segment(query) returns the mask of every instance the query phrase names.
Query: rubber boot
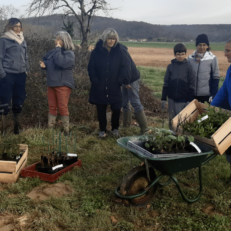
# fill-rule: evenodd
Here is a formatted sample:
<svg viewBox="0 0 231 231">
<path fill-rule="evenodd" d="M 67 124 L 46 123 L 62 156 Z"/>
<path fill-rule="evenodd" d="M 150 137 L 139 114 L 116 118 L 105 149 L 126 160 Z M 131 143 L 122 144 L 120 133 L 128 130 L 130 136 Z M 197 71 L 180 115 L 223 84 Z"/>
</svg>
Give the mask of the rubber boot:
<svg viewBox="0 0 231 231">
<path fill-rule="evenodd" d="M 5 135 L 8 127 L 9 127 L 8 116 L 6 115 L 2 115 L 2 123 L 1 134 L 4 135 Z"/>
<path fill-rule="evenodd" d="M 56 117 L 58 116 L 54 115 L 48 114 L 48 128 L 54 128 L 55 127 Z"/>
<path fill-rule="evenodd" d="M 64 135 L 67 136 L 69 135 L 69 116 L 61 116 L 61 120 L 64 128 Z"/>
<path fill-rule="evenodd" d="M 15 113 L 13 114 L 14 122 L 14 134 L 19 134 L 21 129 L 22 129 L 21 126 L 21 113 Z"/>
<path fill-rule="evenodd" d="M 140 131 L 140 135 L 142 135 L 148 131 L 149 131 L 147 123 L 147 120 L 145 115 L 144 110 L 142 110 L 136 113 L 135 114 L 136 119 L 139 125 L 141 130 Z"/>
<path fill-rule="evenodd" d="M 128 128 L 130 127 L 132 118 L 132 113 L 129 109 L 129 111 L 123 111 L 123 127 Z"/>
</svg>

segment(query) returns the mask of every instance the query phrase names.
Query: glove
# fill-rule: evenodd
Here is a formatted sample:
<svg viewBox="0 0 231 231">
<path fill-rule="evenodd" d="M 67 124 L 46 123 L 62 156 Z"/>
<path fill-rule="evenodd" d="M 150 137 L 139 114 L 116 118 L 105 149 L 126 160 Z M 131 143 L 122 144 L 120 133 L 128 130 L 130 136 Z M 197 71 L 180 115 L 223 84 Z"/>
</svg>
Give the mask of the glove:
<svg viewBox="0 0 231 231">
<path fill-rule="evenodd" d="M 161 103 L 161 110 L 164 111 L 165 111 L 166 102 L 168 101 L 162 100 Z"/>
<path fill-rule="evenodd" d="M 210 96 L 209 100 L 208 100 L 210 104 L 212 102 L 213 98 L 213 96 Z"/>
</svg>

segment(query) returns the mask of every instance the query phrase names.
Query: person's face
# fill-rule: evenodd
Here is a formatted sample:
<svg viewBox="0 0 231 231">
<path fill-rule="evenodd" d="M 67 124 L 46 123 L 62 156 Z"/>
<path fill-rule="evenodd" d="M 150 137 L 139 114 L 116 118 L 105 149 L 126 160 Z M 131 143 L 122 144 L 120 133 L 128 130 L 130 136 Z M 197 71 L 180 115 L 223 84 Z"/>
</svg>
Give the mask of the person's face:
<svg viewBox="0 0 231 231">
<path fill-rule="evenodd" d="M 186 52 L 176 52 L 175 57 L 177 61 L 182 62 L 186 57 Z"/>
<path fill-rule="evenodd" d="M 197 52 L 200 53 L 205 53 L 208 47 L 209 46 L 205 43 L 199 43 L 197 46 Z"/>
<path fill-rule="evenodd" d="M 13 31 L 17 34 L 19 34 L 21 31 L 21 23 L 20 22 L 16 24 L 13 26 Z"/>
<path fill-rule="evenodd" d="M 225 46 L 224 54 L 226 58 L 227 57 L 228 62 L 231 63 L 231 43 L 227 43 Z"/>
<path fill-rule="evenodd" d="M 114 46 L 116 42 L 116 38 L 108 38 L 106 42 L 107 46 L 111 48 L 114 47 Z"/>
<path fill-rule="evenodd" d="M 62 48 L 64 45 L 64 44 L 62 40 L 57 36 L 55 40 L 55 44 L 57 47 L 58 43 Z"/>
</svg>

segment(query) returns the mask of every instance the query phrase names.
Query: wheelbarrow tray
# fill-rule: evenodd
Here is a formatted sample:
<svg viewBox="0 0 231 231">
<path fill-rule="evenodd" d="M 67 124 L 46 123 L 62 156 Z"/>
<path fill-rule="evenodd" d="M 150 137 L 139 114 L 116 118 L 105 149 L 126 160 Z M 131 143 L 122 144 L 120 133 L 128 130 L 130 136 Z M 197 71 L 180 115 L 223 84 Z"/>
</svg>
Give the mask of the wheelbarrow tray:
<svg viewBox="0 0 231 231">
<path fill-rule="evenodd" d="M 211 159 L 214 158 L 214 153 L 211 148 L 202 143 L 198 142 L 194 142 L 201 150 L 203 152 L 196 154 L 195 153 L 191 154 L 183 155 L 170 157 L 166 158 L 154 158 L 150 156 L 143 155 L 138 151 L 128 146 L 128 142 L 131 141 L 142 148 L 144 148 L 143 143 L 144 142 L 139 141 L 140 136 L 134 136 L 130 137 L 123 137 L 118 139 L 117 141 L 118 145 L 130 151 L 131 153 L 142 161 L 145 161 L 145 158 L 148 162 L 148 164 L 163 174 L 170 175 L 174 174 L 175 173 L 199 167 L 206 163 Z"/>
</svg>

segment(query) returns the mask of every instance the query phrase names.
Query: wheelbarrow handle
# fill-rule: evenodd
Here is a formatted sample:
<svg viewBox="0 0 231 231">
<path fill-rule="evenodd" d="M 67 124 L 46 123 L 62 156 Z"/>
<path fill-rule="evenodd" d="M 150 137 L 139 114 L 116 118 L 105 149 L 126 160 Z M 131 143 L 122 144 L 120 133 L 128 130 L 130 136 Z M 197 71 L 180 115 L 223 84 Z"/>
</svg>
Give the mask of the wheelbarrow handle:
<svg viewBox="0 0 231 231">
<path fill-rule="evenodd" d="M 215 153 L 211 155 L 205 159 L 205 161 L 200 165 L 203 166 L 204 165 L 217 156 L 217 154 Z"/>
</svg>

